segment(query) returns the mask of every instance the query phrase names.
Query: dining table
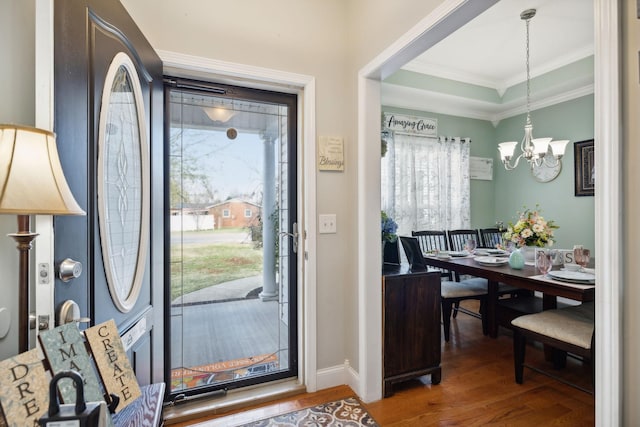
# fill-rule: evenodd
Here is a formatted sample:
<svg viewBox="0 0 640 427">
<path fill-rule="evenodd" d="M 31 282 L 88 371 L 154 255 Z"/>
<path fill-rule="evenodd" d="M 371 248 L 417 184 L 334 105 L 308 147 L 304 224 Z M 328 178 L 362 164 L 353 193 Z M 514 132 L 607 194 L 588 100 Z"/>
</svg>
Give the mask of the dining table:
<svg viewBox="0 0 640 427">
<path fill-rule="evenodd" d="M 496 338 L 498 334 L 498 325 L 497 312 L 499 283 L 542 293 L 543 303 L 543 310 L 557 308 L 557 296 L 581 302 L 593 301 L 595 296 L 595 283 L 578 283 L 561 281 L 541 274 L 537 271 L 534 265 L 526 265 L 521 269 L 513 269 L 508 262 L 492 265 L 476 261 L 477 257 L 472 255 L 456 257 L 441 257 L 434 255 L 424 254 L 424 262 L 427 266 L 451 271 L 461 274 L 484 278 L 488 280 L 487 318 L 489 329 L 489 336 Z M 552 267 L 554 271 L 562 269 L 562 265 Z"/>
</svg>

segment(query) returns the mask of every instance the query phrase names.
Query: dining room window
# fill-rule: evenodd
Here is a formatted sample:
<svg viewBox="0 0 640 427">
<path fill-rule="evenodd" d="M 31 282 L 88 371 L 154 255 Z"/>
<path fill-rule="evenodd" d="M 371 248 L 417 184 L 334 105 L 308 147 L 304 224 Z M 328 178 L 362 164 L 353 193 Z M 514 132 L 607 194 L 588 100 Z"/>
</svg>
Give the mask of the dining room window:
<svg viewBox="0 0 640 427">
<path fill-rule="evenodd" d="M 413 230 L 469 228 L 470 224 L 470 177 L 469 173 L 470 139 L 455 137 L 429 137 L 392 132 L 385 134 L 387 153 L 382 157 L 381 174 L 381 205 L 383 210 L 393 217 L 398 224 L 398 233 L 407 235 Z"/>
</svg>

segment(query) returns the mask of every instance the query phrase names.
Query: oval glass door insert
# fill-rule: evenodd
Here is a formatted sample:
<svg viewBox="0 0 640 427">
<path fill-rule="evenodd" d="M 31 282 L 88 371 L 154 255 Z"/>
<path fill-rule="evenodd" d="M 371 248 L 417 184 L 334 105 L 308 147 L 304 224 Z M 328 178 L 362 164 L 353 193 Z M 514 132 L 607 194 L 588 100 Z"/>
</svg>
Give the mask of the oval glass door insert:
<svg viewBox="0 0 640 427">
<path fill-rule="evenodd" d="M 141 88 L 133 61 L 124 53 L 120 52 L 114 57 L 107 74 L 102 96 L 98 141 L 98 210 L 101 246 L 106 277 L 111 297 L 116 307 L 122 312 L 128 312 L 135 304 L 139 295 L 144 273 L 149 231 L 148 226 L 149 202 L 148 150 Z"/>
</svg>

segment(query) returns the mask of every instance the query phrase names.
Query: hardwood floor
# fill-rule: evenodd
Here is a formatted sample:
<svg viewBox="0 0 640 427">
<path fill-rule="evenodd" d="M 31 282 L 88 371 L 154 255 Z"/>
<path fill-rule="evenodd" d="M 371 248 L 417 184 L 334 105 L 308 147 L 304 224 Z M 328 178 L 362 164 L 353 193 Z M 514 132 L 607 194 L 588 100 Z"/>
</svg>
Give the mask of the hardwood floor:
<svg viewBox="0 0 640 427">
<path fill-rule="evenodd" d="M 497 340 L 482 336 L 480 320 L 461 314 L 452 322 L 451 342 L 442 344 L 442 382 L 438 385 L 430 385 L 428 376 L 396 385 L 394 396 L 364 405 L 381 426 L 480 426 L 489 425 L 512 426 L 533 426 L 548 425 L 589 426 L 595 423 L 594 396 L 569 386 L 530 369 L 525 369 L 523 385 L 517 385 L 514 380 L 511 332 L 501 328 Z M 312 393 L 307 393 L 265 404 L 250 407 L 230 413 L 179 424 L 177 426 L 197 425 L 201 427 L 234 426 L 330 401 L 356 395 L 348 386 L 340 386 Z M 540 346 L 528 345 L 525 362 L 560 376 L 591 390 L 591 368 L 571 358 L 567 362 L 567 368 L 561 371 L 554 371 L 550 364 L 544 361 L 543 351 Z"/>
</svg>

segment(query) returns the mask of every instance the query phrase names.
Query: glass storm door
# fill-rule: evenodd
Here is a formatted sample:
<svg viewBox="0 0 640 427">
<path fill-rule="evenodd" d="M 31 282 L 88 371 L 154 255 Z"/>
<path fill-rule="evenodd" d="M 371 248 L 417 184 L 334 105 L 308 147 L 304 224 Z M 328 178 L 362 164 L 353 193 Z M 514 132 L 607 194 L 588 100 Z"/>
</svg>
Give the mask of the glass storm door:
<svg viewBox="0 0 640 427">
<path fill-rule="evenodd" d="M 167 229 L 169 246 L 168 311 L 170 392 L 176 400 L 194 395 L 262 383 L 297 375 L 296 251 L 296 111 L 297 99 L 294 95 L 175 79 L 166 81 L 165 91 L 168 155 L 168 178 Z"/>
</svg>

